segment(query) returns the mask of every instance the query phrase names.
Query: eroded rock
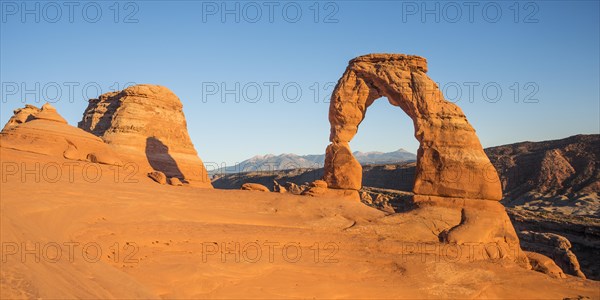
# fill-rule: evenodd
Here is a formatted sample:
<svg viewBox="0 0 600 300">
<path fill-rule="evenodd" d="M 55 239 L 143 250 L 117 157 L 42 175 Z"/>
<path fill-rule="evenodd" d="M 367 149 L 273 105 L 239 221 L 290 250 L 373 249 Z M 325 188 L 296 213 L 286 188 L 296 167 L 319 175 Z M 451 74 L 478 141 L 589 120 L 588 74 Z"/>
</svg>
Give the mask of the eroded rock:
<svg viewBox="0 0 600 300">
<path fill-rule="evenodd" d="M 147 174 L 149 178 L 162 185 L 168 184 L 167 183 L 167 177 L 163 172 L 157 171 L 152 171 Z"/>
<path fill-rule="evenodd" d="M 186 121 L 181 102 L 177 96 L 167 88 L 162 86 L 143 84 L 129 87 L 119 92 L 111 92 L 103 94 L 97 99 L 91 99 L 82 119 L 77 126 L 101 138 L 121 155 L 139 165 L 141 171 L 159 170 L 169 177 L 177 177 L 197 186 L 206 187 L 212 187 L 206 170 L 194 147 L 188 134 Z"/>
<path fill-rule="evenodd" d="M 291 182 L 286 182 L 284 185 L 284 186 L 287 190 L 289 192 L 295 195 L 300 195 L 304 192 L 305 188 L 304 186 L 299 186 L 298 184 Z"/>
<path fill-rule="evenodd" d="M 496 171 L 485 154 L 474 130 L 459 107 L 453 103 L 446 101 L 436 83 L 427 76 L 427 61 L 419 56 L 396 54 L 369 54 L 351 60 L 344 74 L 338 83 L 332 95 L 329 112 L 329 119 L 331 126 L 330 140 L 332 144 L 327 147 L 324 179 L 331 188 L 359 190 L 361 182 L 361 167 L 353 157 L 347 143 L 353 138 L 369 107 L 377 98 L 386 97 L 392 105 L 400 107 L 413 121 L 415 136 L 421 144 L 417 154 L 417 168 L 414 189 L 415 194 L 493 200 L 500 200 L 502 196 L 500 183 Z"/>
<path fill-rule="evenodd" d="M 273 191 L 275 192 L 282 193 L 287 193 L 287 189 L 276 181 L 275 179 L 273 182 L 274 183 L 273 187 Z"/>
<path fill-rule="evenodd" d="M 244 183 L 241 188 L 243 190 L 248 190 L 266 192 L 270 192 L 270 190 L 266 187 L 263 185 L 255 183 Z"/>
<path fill-rule="evenodd" d="M 519 240 L 503 205 L 498 202 L 502 197 L 501 184 L 496 170 L 487 157 L 473 128 L 460 108 L 455 104 L 445 100 L 436 83 L 426 75 L 428 62 L 420 56 L 397 54 L 371 54 L 354 58 L 349 64 L 334 90 L 329 107 L 330 139 L 331 144 L 327 147 L 323 178 L 330 188 L 357 191 L 362 187 L 362 167 L 353 156 L 348 143 L 352 140 L 365 116 L 367 108 L 376 100 L 385 96 L 393 106 L 398 106 L 413 120 L 415 137 L 420 143 L 415 171 L 413 206 L 415 213 L 430 216 L 431 212 L 440 208 L 454 215 L 460 215 L 460 221 L 445 224 L 446 228 L 438 233 L 440 241 L 464 246 L 473 245 L 482 251 L 485 259 L 509 258 L 526 268 L 530 268 L 527 257 L 521 252 Z M 369 195 L 367 201 L 385 203 L 390 201 L 381 197 L 374 199 Z"/>
<path fill-rule="evenodd" d="M 359 190 L 362 185 L 362 167 L 358 161 L 354 157 L 347 142 L 342 142 L 340 143 L 334 142 L 327 147 L 324 168 L 324 175 L 323 180 L 328 183 L 328 186 L 334 188 Z"/>
<path fill-rule="evenodd" d="M 169 184 L 175 186 L 183 186 L 183 184 L 179 178 L 175 177 L 171 177 L 170 179 L 169 177 Z"/>
<path fill-rule="evenodd" d="M 323 180 L 315 180 L 309 184 L 310 187 L 327 188 L 328 188 L 327 182 Z"/>
<path fill-rule="evenodd" d="M 555 262 L 550 258 L 544 255 L 538 253 L 525 251 L 526 255 L 529 260 L 533 270 L 544 273 L 548 275 L 553 278 L 565 278 L 567 277 L 563 272 L 561 268 L 557 266 Z"/>
<path fill-rule="evenodd" d="M 41 111 L 40 108 L 33 105 L 26 104 L 25 107 L 16 109 L 13 111 L 13 115 L 5 125 L 2 131 L 5 131 L 17 125 L 24 123 L 33 119 L 33 116 Z"/>
<path fill-rule="evenodd" d="M 41 109 L 31 105 L 27 105 L 23 108 L 16 110 L 0 134 L 0 143 L 2 147 L 18 150 L 48 155 L 54 157 L 112 165 L 122 165 L 121 157 L 99 138 L 78 128 L 69 125 L 50 104 L 44 104 Z"/>
<path fill-rule="evenodd" d="M 583 278 L 587 278 L 581 270 L 579 262 L 575 254 L 571 250 L 571 244 L 568 239 L 560 235 L 552 233 L 544 233 L 529 231 L 520 231 L 524 248 L 543 254 L 553 259 L 556 263 L 565 273 Z"/>
</svg>

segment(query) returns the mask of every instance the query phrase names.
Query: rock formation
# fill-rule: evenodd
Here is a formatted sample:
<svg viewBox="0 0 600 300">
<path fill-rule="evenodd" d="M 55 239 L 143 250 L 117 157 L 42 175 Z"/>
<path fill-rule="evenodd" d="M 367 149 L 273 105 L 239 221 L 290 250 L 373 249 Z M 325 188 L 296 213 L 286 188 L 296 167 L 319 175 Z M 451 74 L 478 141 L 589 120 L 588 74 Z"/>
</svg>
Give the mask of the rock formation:
<svg viewBox="0 0 600 300">
<path fill-rule="evenodd" d="M 379 98 L 386 97 L 391 104 L 399 107 L 413 120 L 415 137 L 420 143 L 417 155 L 413 200 L 417 209 L 427 209 L 431 207 L 440 207 L 461 213 L 460 223 L 440 233 L 440 241 L 462 245 L 477 243 L 491 257 L 511 257 L 528 267 L 527 259 L 520 249 L 518 238 L 503 206 L 498 202 L 503 196 L 498 174 L 486 155 L 474 130 L 459 107 L 445 100 L 436 83 L 427 76 L 427 62 L 423 57 L 401 54 L 371 54 L 352 59 L 332 94 L 329 111 L 329 120 L 331 125 L 330 140 L 331 144 L 327 147 L 323 179 L 327 182 L 329 188 L 351 190 L 360 190 L 362 178 L 362 167 L 352 154 L 349 143 L 356 133 L 370 105 Z M 488 244 L 497 245 L 497 250 L 490 252 Z"/>
<path fill-rule="evenodd" d="M 315 180 L 309 184 L 309 187 L 315 187 L 324 188 L 328 188 L 327 182 L 326 182 L 322 180 Z"/>
<path fill-rule="evenodd" d="M 265 192 L 270 192 L 270 190 L 266 187 L 263 185 L 256 183 L 246 183 L 242 185 L 241 189 L 244 190 L 249 190 Z"/>
<path fill-rule="evenodd" d="M 486 156 L 474 130 L 459 107 L 450 102 L 446 101 L 434 81 L 427 76 L 427 64 L 425 59 L 417 56 L 394 54 L 373 54 L 354 58 L 350 63 L 332 94 L 329 113 L 329 119 L 331 124 L 330 143 L 326 151 L 325 172 L 324 178 L 332 188 L 358 190 L 361 186 L 361 166 L 354 158 L 348 144 L 357 132 L 359 125 L 364 118 L 368 108 L 377 98 L 386 97 L 391 104 L 399 107 L 413 120 L 415 137 L 421 143 L 417 154 L 417 172 L 414 187 L 415 194 L 476 199 L 501 200 L 502 195 L 498 175 Z"/>
<path fill-rule="evenodd" d="M 277 180 L 273 180 L 273 190 L 274 192 L 283 193 L 287 193 L 287 189 L 276 181 Z"/>
<path fill-rule="evenodd" d="M 55 157 L 113 165 L 122 165 L 120 158 L 114 151 L 99 138 L 78 128 L 69 125 L 50 104 L 44 104 L 41 109 L 31 105 L 27 105 L 23 108 L 15 110 L 13 115 L 0 133 L 0 143 L 2 147 L 43 154 Z"/>
<path fill-rule="evenodd" d="M 167 177 L 176 177 L 185 182 L 191 183 L 197 186 L 212 188 L 207 172 L 192 143 L 187 131 L 187 125 L 180 100 L 174 93 L 165 87 L 154 85 L 135 85 L 119 92 L 111 92 L 103 94 L 97 99 L 91 99 L 82 119 L 77 126 L 95 135 L 100 137 L 126 159 L 139 164 L 140 170 L 148 172 L 155 170 L 163 172 Z"/>
<path fill-rule="evenodd" d="M 5 125 L 2 131 L 6 131 L 11 128 L 18 125 L 26 122 L 32 120 L 34 115 L 40 112 L 41 110 L 35 106 L 27 104 L 23 108 L 19 108 L 13 111 L 13 115 Z"/>
<path fill-rule="evenodd" d="M 507 212 L 517 232 L 522 250 L 539 252 L 551 257 L 556 257 L 551 247 L 549 252 L 538 244 L 541 240 L 532 241 L 525 235 L 527 231 L 559 234 L 568 239 L 573 246 L 570 251 L 577 256 L 581 271 L 587 278 L 600 280 L 600 265 L 596 263 L 600 250 L 600 222 L 596 216 L 600 215 L 600 201 L 598 197 L 600 166 L 599 162 L 600 134 L 579 135 L 557 140 L 538 142 L 523 142 L 484 149 L 490 160 L 497 169 L 503 185 L 504 199 L 501 203 L 507 207 Z M 413 196 L 412 190 L 415 174 L 415 163 L 381 165 L 363 165 L 363 170 L 361 196 L 363 203 L 390 213 L 398 213 L 410 210 Z M 214 182 L 215 187 L 226 189 L 239 189 L 244 182 L 255 182 L 267 185 L 274 180 L 291 187 L 288 193 L 301 194 L 305 190 L 297 185 L 312 181 L 323 176 L 323 168 L 318 169 L 294 169 L 282 171 L 244 173 L 240 174 L 225 174 Z M 544 183 L 546 191 L 551 191 L 548 196 L 540 194 L 540 187 L 534 184 L 551 165 L 543 163 L 547 150 L 558 150 L 575 170 L 576 174 L 565 182 Z M 562 190 L 561 185 L 570 187 Z M 564 273 L 573 274 L 569 272 L 567 267 Z"/>
<path fill-rule="evenodd" d="M 287 190 L 289 192 L 292 194 L 297 195 L 301 195 L 304 191 L 306 187 L 302 185 L 299 185 L 293 182 L 285 182 L 284 186 Z"/>
<path fill-rule="evenodd" d="M 571 245 L 570 241 L 561 235 L 550 233 L 543 233 L 528 231 L 522 231 L 521 234 L 522 240 L 526 247 L 551 258 L 565 273 L 583 278 L 587 278 L 581 270 L 580 265 L 576 256 L 571 250 Z"/>
<path fill-rule="evenodd" d="M 149 178 L 162 185 L 164 185 L 167 183 L 167 179 L 166 175 L 162 172 L 158 171 L 152 171 L 154 172 L 150 172 L 147 174 Z"/>
<path fill-rule="evenodd" d="M 176 177 L 172 177 L 170 178 L 169 179 L 169 184 L 175 186 L 181 186 L 184 184 Z"/>
<path fill-rule="evenodd" d="M 547 274 L 553 278 L 565 278 L 567 277 L 551 258 L 539 253 L 525 251 L 526 254 L 532 266 L 533 270 Z"/>
</svg>

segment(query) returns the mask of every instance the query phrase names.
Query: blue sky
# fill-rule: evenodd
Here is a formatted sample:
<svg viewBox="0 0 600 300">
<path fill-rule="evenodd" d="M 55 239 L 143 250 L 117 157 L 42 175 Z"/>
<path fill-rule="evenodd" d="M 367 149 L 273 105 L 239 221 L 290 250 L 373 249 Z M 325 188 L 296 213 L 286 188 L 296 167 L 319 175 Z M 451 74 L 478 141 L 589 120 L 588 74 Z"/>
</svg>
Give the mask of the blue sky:
<svg viewBox="0 0 600 300">
<path fill-rule="evenodd" d="M 350 59 L 359 55 L 378 52 L 417 54 L 428 58 L 430 77 L 438 83 L 447 96 L 461 107 L 476 130 L 484 147 L 528 140 L 533 141 L 561 138 L 580 133 L 600 133 L 599 1 L 479 2 L 352 1 L 264 2 L 163 1 L 95 2 L 38 2 L 2 1 L 0 72 L 2 84 L 0 120 L 4 125 L 15 108 L 49 99 L 73 126 L 81 119 L 87 99 L 131 83 L 148 83 L 166 85 L 182 99 L 190 134 L 203 161 L 232 164 L 258 154 L 275 153 L 322 154 L 329 141 L 328 96 Z M 354 151 L 391 151 L 402 148 L 415 152 L 418 147 L 411 120 L 399 109 L 380 99 L 372 106 L 351 145 Z M 34 12 L 23 15 L 24 9 Z M 234 12 L 221 15 L 227 9 Z"/>
</svg>

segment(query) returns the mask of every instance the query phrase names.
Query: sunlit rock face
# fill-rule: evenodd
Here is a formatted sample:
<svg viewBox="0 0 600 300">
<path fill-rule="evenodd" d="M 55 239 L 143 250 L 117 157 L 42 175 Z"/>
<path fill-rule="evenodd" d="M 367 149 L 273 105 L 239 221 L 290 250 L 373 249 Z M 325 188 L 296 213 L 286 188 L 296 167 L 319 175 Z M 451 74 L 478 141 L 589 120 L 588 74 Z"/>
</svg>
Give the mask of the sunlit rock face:
<svg viewBox="0 0 600 300">
<path fill-rule="evenodd" d="M 460 108 L 455 104 L 445 100 L 436 83 L 427 76 L 427 59 L 418 56 L 399 54 L 371 54 L 352 59 L 332 94 L 329 111 L 329 120 L 331 125 L 330 138 L 331 144 L 327 147 L 324 171 L 324 178 L 329 188 L 351 190 L 361 189 L 362 167 L 352 154 L 349 144 L 366 115 L 368 107 L 381 97 L 386 97 L 391 104 L 400 108 L 413 120 L 415 137 L 420 143 L 415 174 L 413 204 L 415 211 L 429 216 L 431 208 L 447 210 L 449 214 L 461 214 L 439 236 L 440 241 L 462 245 L 477 245 L 487 258 L 510 257 L 528 267 L 526 256 L 520 251 L 519 240 L 503 206 L 498 202 L 502 197 L 502 189 L 498 174 L 486 155 L 473 128 Z"/>
<path fill-rule="evenodd" d="M 461 109 L 453 103 L 446 101 L 434 81 L 427 76 L 427 62 L 423 57 L 398 54 L 371 54 L 352 59 L 332 95 L 329 113 L 331 128 L 330 140 L 333 144 L 328 147 L 325 178 L 330 187 L 344 189 L 360 189 L 361 167 L 353 158 L 348 144 L 356 133 L 360 124 L 365 117 L 368 108 L 377 98 L 386 97 L 392 105 L 400 107 L 413 121 L 415 136 L 420 144 L 414 190 L 416 194 L 477 199 L 500 200 L 502 196 L 500 183 L 496 171 L 485 154 L 474 129 L 469 123 Z"/>
<path fill-rule="evenodd" d="M 54 107 L 47 103 L 40 108 L 30 105 L 15 110 L 13 115 L 0 133 L 0 147 L 26 152 L 43 154 L 53 158 L 83 161 L 113 165 L 121 165 L 120 156 L 99 138 L 74 126 L 69 125 L 65 119 L 60 115 Z"/>
<path fill-rule="evenodd" d="M 103 94 L 96 99 L 89 100 L 89 104 L 83 115 L 83 119 L 77 126 L 99 137 L 114 148 L 121 155 L 130 161 L 139 165 L 141 173 L 154 170 L 163 172 L 167 177 L 175 177 L 197 186 L 212 187 L 205 168 L 194 147 L 187 131 L 187 125 L 180 99 L 170 90 L 163 86 L 143 84 L 129 87 L 119 92 L 111 92 Z"/>
</svg>

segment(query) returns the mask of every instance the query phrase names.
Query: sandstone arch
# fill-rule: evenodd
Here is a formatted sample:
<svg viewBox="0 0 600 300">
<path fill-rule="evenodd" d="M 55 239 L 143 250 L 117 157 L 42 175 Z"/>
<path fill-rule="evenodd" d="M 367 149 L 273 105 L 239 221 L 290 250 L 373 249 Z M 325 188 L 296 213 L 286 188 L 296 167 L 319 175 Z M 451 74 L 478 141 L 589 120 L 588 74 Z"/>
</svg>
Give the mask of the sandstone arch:
<svg viewBox="0 0 600 300">
<path fill-rule="evenodd" d="M 519 241 L 513 226 L 502 204 L 498 202 L 502 196 L 501 185 L 497 173 L 484 152 L 475 131 L 459 107 L 445 100 L 437 85 L 426 75 L 427 69 L 426 59 L 418 56 L 397 54 L 371 54 L 352 59 L 333 92 L 330 104 L 329 119 L 331 125 L 330 144 L 326 151 L 324 178 L 330 188 L 346 190 L 357 190 L 361 188 L 362 168 L 353 156 L 348 144 L 357 132 L 358 127 L 364 118 L 368 107 L 378 98 L 387 97 L 391 104 L 399 107 L 413 120 L 415 136 L 420 145 L 417 155 L 413 202 L 414 213 L 443 225 L 438 237 L 440 241 L 477 248 L 484 258 L 510 258 L 527 268 L 531 268 L 519 245 Z"/>
<path fill-rule="evenodd" d="M 417 155 L 417 165 L 413 190 L 416 195 L 422 195 L 491 200 L 500 200 L 502 196 L 501 185 L 496 171 L 486 155 L 474 130 L 459 107 L 451 102 L 446 101 L 434 81 L 427 76 L 427 59 L 418 56 L 398 54 L 371 54 L 352 59 L 345 72 L 339 81 L 332 95 L 329 110 L 329 119 L 331 126 L 330 140 L 331 144 L 327 147 L 326 154 L 324 179 L 331 188 L 357 190 L 361 188 L 362 168 L 353 156 L 348 144 L 357 132 L 358 127 L 364 118 L 368 107 L 378 98 L 386 97 L 392 105 L 400 107 L 413 121 L 415 136 L 420 145 Z"/>
</svg>

